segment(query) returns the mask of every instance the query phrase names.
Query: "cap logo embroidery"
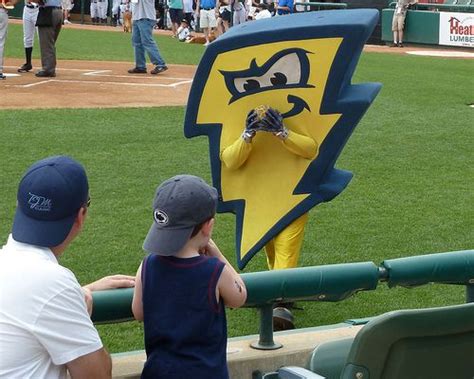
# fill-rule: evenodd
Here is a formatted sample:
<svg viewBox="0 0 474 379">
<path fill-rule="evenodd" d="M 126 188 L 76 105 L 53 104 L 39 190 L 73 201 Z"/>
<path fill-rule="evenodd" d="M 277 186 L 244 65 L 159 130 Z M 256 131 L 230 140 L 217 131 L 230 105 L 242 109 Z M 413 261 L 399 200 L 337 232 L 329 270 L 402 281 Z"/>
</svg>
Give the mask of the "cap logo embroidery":
<svg viewBox="0 0 474 379">
<path fill-rule="evenodd" d="M 169 218 L 167 214 L 164 211 L 160 210 L 155 210 L 154 213 L 154 218 L 157 223 L 161 225 L 165 225 L 168 224 L 169 220 Z"/>
<path fill-rule="evenodd" d="M 31 210 L 32 209 L 42 212 L 50 212 L 52 207 L 52 200 L 39 195 L 36 195 L 30 192 L 28 193 L 30 197 L 28 201 Z"/>
</svg>

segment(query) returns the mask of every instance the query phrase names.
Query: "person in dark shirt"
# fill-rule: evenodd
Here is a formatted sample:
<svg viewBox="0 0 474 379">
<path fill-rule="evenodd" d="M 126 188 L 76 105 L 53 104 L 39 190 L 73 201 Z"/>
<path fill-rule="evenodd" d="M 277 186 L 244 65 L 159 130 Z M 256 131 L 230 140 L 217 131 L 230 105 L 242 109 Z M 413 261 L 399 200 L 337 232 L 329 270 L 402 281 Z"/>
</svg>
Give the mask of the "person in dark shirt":
<svg viewBox="0 0 474 379">
<path fill-rule="evenodd" d="M 143 245 L 144 250 L 150 253 L 143 261 L 137 272 L 132 311 L 137 320 L 144 321 L 145 343 L 147 358 L 141 378 L 192 379 L 228 379 L 228 374 L 226 358 L 227 330 L 224 305 L 234 308 L 242 306 L 246 299 L 246 288 L 240 276 L 225 258 L 211 238 L 218 197 L 217 190 L 196 176 L 180 175 L 167 180 L 158 187 L 153 204 L 153 222 Z"/>
</svg>

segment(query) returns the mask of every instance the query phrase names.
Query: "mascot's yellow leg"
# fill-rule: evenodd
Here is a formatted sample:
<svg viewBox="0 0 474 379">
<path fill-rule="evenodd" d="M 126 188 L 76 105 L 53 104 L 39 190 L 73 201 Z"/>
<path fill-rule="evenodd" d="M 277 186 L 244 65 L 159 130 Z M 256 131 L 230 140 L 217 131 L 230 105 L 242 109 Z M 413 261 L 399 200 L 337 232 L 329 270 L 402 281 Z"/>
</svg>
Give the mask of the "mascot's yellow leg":
<svg viewBox="0 0 474 379">
<path fill-rule="evenodd" d="M 294 221 L 274 238 L 265 246 L 265 250 L 267 257 L 267 263 L 270 270 L 293 268 L 297 267 L 300 251 L 302 245 L 304 234 L 304 229 L 308 219 L 308 212 Z"/>
</svg>

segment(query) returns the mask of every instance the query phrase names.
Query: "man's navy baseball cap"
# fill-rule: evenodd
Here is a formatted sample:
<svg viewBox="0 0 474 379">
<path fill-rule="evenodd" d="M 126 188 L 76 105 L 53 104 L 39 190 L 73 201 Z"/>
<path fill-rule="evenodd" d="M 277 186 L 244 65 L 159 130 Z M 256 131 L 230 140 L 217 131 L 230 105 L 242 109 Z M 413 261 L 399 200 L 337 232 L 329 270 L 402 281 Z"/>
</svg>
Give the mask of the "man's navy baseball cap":
<svg viewBox="0 0 474 379">
<path fill-rule="evenodd" d="M 218 196 L 217 191 L 214 187 L 209 186 L 205 181 L 198 177 L 190 175 L 178 175 L 165 181 L 157 188 L 155 197 L 153 203 L 153 223 L 144 242 L 143 247 L 146 251 L 160 255 L 167 256 L 172 256 L 179 252 L 190 238 L 194 228 L 198 225 L 214 217 L 216 212 Z"/>
<path fill-rule="evenodd" d="M 14 240 L 21 242 L 44 247 L 53 247 L 59 245 L 65 240 L 71 229 L 80 208 L 87 204 L 89 192 L 87 176 L 83 166 L 68 156 L 54 156 L 39 161 L 29 167 L 20 182 L 17 194 L 17 207 L 14 219 L 12 233 Z"/>
</svg>

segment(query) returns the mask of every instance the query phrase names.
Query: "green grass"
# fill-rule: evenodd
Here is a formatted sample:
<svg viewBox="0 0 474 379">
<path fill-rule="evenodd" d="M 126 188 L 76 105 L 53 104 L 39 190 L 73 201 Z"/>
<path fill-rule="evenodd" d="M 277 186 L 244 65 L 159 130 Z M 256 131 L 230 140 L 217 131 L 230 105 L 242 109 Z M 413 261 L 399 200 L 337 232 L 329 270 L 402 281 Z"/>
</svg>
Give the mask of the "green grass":
<svg viewBox="0 0 474 379">
<path fill-rule="evenodd" d="M 109 32 L 90 30 L 80 30 L 64 27 L 61 31 L 56 45 L 58 59 L 78 60 L 119 61 L 134 61 L 134 55 L 130 33 Z M 185 44 L 169 36 L 155 35 L 155 39 L 162 55 L 166 62 L 170 64 L 198 64 L 201 56 L 204 50 L 204 46 L 197 44 Z M 24 58 L 22 26 L 15 24 L 9 24 L 5 53 L 6 57 Z M 39 42 L 36 34 L 35 39 L 35 47 L 33 51 L 33 58 L 40 58 L 39 49 Z"/>
<path fill-rule="evenodd" d="M 465 105 L 473 101 L 473 61 L 377 54 L 363 54 L 353 82 L 378 81 L 383 83 L 383 90 L 356 129 L 337 163 L 338 167 L 353 171 L 355 176 L 348 188 L 337 198 L 312 210 L 306 232 L 301 259 L 302 266 L 347 262 L 372 261 L 378 264 L 384 259 L 474 248 L 473 138 L 474 110 Z M 72 270 L 83 284 L 110 273 L 134 273 L 143 256 L 141 245 L 150 223 L 150 207 L 155 187 L 166 178 L 179 173 L 190 173 L 210 179 L 207 138 L 184 139 L 183 132 L 184 109 L 179 107 L 140 109 L 109 109 L 0 111 L 0 160 L 2 164 L 0 174 L 0 235 L 3 242 L 9 232 L 15 206 L 16 187 L 24 169 L 35 160 L 53 154 L 69 154 L 85 164 L 90 178 L 92 204 L 85 230 L 60 261 Z M 378 290 L 359 294 L 339 303 L 302 303 L 304 310 L 295 312 L 297 327 L 303 327 L 340 322 L 346 319 L 369 316 L 395 309 L 434 306 L 464 302 L 464 287 L 430 285 L 411 290 L 390 289 L 380 284 Z M 142 328 L 137 322 L 98 326 L 107 347 L 114 352 L 143 348 Z M 228 311 L 229 336 L 258 333 L 257 311 L 251 309 Z M 227 214 L 217 216 L 215 239 L 229 258 L 234 262 L 234 216 Z M 267 270 L 262 252 L 248 265 L 246 272 Z M 99 33 L 102 38 L 125 38 L 119 33 Z M 73 54 L 84 54 L 84 46 L 79 44 Z M 124 52 L 123 59 L 131 58 Z M 104 55 L 108 59 L 119 57 Z"/>
</svg>

